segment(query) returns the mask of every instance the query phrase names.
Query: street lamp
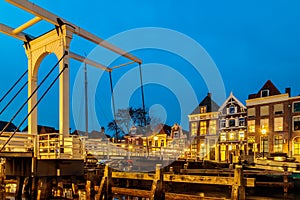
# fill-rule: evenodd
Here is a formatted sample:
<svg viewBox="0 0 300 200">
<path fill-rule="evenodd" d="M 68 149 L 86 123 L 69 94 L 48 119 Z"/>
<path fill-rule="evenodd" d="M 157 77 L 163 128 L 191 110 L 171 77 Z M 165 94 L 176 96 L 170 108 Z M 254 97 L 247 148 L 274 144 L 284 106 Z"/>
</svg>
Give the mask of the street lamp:
<svg viewBox="0 0 300 200">
<path fill-rule="evenodd" d="M 265 150 L 264 141 L 266 139 L 264 139 L 266 135 L 267 132 L 265 128 L 262 128 L 261 132 L 262 136 L 262 141 L 263 139 L 262 143 L 263 153 L 263 159 L 265 154 L 264 151 Z"/>
</svg>

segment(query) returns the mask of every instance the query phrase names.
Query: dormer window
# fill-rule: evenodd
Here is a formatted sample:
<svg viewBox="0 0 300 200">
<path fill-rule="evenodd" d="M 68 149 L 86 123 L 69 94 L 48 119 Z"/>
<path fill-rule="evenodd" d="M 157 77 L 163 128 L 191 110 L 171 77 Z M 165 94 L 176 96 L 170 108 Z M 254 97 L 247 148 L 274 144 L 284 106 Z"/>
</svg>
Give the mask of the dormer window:
<svg viewBox="0 0 300 200">
<path fill-rule="evenodd" d="M 265 97 L 269 96 L 269 89 L 265 89 L 261 90 L 261 97 Z"/>
<path fill-rule="evenodd" d="M 207 111 L 206 106 L 201 106 L 200 109 L 200 114 L 208 112 Z"/>
<path fill-rule="evenodd" d="M 235 107 L 236 106 L 232 105 L 229 107 L 229 112 L 230 114 L 234 114 L 235 112 Z"/>
</svg>

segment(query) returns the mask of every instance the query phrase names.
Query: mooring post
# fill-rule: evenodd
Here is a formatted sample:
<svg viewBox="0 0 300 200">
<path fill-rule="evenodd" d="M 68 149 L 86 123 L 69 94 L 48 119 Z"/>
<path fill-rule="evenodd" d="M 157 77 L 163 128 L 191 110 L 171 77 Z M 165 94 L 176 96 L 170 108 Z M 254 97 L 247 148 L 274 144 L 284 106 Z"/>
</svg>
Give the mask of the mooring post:
<svg viewBox="0 0 300 200">
<path fill-rule="evenodd" d="M 236 165 L 234 173 L 234 182 L 232 186 L 231 199 L 234 200 L 245 200 L 245 186 L 243 174 L 243 170 L 241 165 Z"/>
<path fill-rule="evenodd" d="M 188 167 L 188 163 L 184 164 L 184 166 L 183 174 L 186 174 L 184 175 L 188 174 L 188 170 L 187 172 Z"/>
<path fill-rule="evenodd" d="M 283 183 L 284 187 L 284 192 L 285 194 L 288 193 L 288 189 L 289 185 L 288 180 L 288 173 L 289 175 L 288 170 L 288 166 L 283 166 L 284 172 L 283 180 L 284 184 Z"/>
<path fill-rule="evenodd" d="M 155 175 L 152 185 L 151 191 L 150 200 L 164 200 L 165 198 L 165 196 L 163 188 L 163 180 L 162 165 L 160 164 L 156 164 L 156 168 Z"/>
<path fill-rule="evenodd" d="M 111 169 L 108 165 L 107 167 L 107 171 L 106 186 L 106 191 L 105 200 L 111 200 L 113 199 L 112 190 L 112 167 Z"/>
<path fill-rule="evenodd" d="M 88 180 L 86 182 L 86 200 L 90 200 L 91 198 L 91 182 L 92 181 Z"/>
</svg>

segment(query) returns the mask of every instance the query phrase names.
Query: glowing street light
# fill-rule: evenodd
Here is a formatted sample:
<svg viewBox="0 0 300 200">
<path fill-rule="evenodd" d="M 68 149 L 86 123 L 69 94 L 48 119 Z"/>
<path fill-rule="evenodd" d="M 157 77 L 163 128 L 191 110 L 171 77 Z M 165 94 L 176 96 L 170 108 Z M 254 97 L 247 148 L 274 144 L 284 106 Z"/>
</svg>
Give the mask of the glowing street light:
<svg viewBox="0 0 300 200">
<path fill-rule="evenodd" d="M 265 156 L 264 157 L 265 153 L 264 151 L 265 149 L 264 143 L 266 134 L 267 134 L 267 130 L 263 127 L 262 127 L 261 131 L 262 137 L 262 141 L 263 139 L 262 144 L 263 148 L 262 146 L 263 150 L 263 159 Z"/>
</svg>

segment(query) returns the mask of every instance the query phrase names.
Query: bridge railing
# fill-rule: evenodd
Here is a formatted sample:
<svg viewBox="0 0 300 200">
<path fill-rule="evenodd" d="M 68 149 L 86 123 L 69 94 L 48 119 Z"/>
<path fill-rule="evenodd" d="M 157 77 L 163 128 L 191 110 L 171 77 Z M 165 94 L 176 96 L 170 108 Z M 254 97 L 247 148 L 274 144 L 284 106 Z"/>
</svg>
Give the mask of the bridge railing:
<svg viewBox="0 0 300 200">
<path fill-rule="evenodd" d="M 73 136 L 65 137 L 63 147 L 61 144 L 60 138 L 60 134 L 58 133 L 51 133 L 47 134 L 42 134 L 38 135 L 38 159 L 83 159 L 83 151 L 82 144 L 79 137 L 77 136 Z"/>
<path fill-rule="evenodd" d="M 33 145 L 34 137 L 36 137 L 36 135 L 28 134 L 29 133 L 16 132 L 9 142 L 5 147 L 3 151 L 4 152 L 24 152 L 33 151 Z M 3 133 L 0 138 L 0 147 L 2 147 L 13 133 L 14 132 L 3 132 Z"/>
</svg>

